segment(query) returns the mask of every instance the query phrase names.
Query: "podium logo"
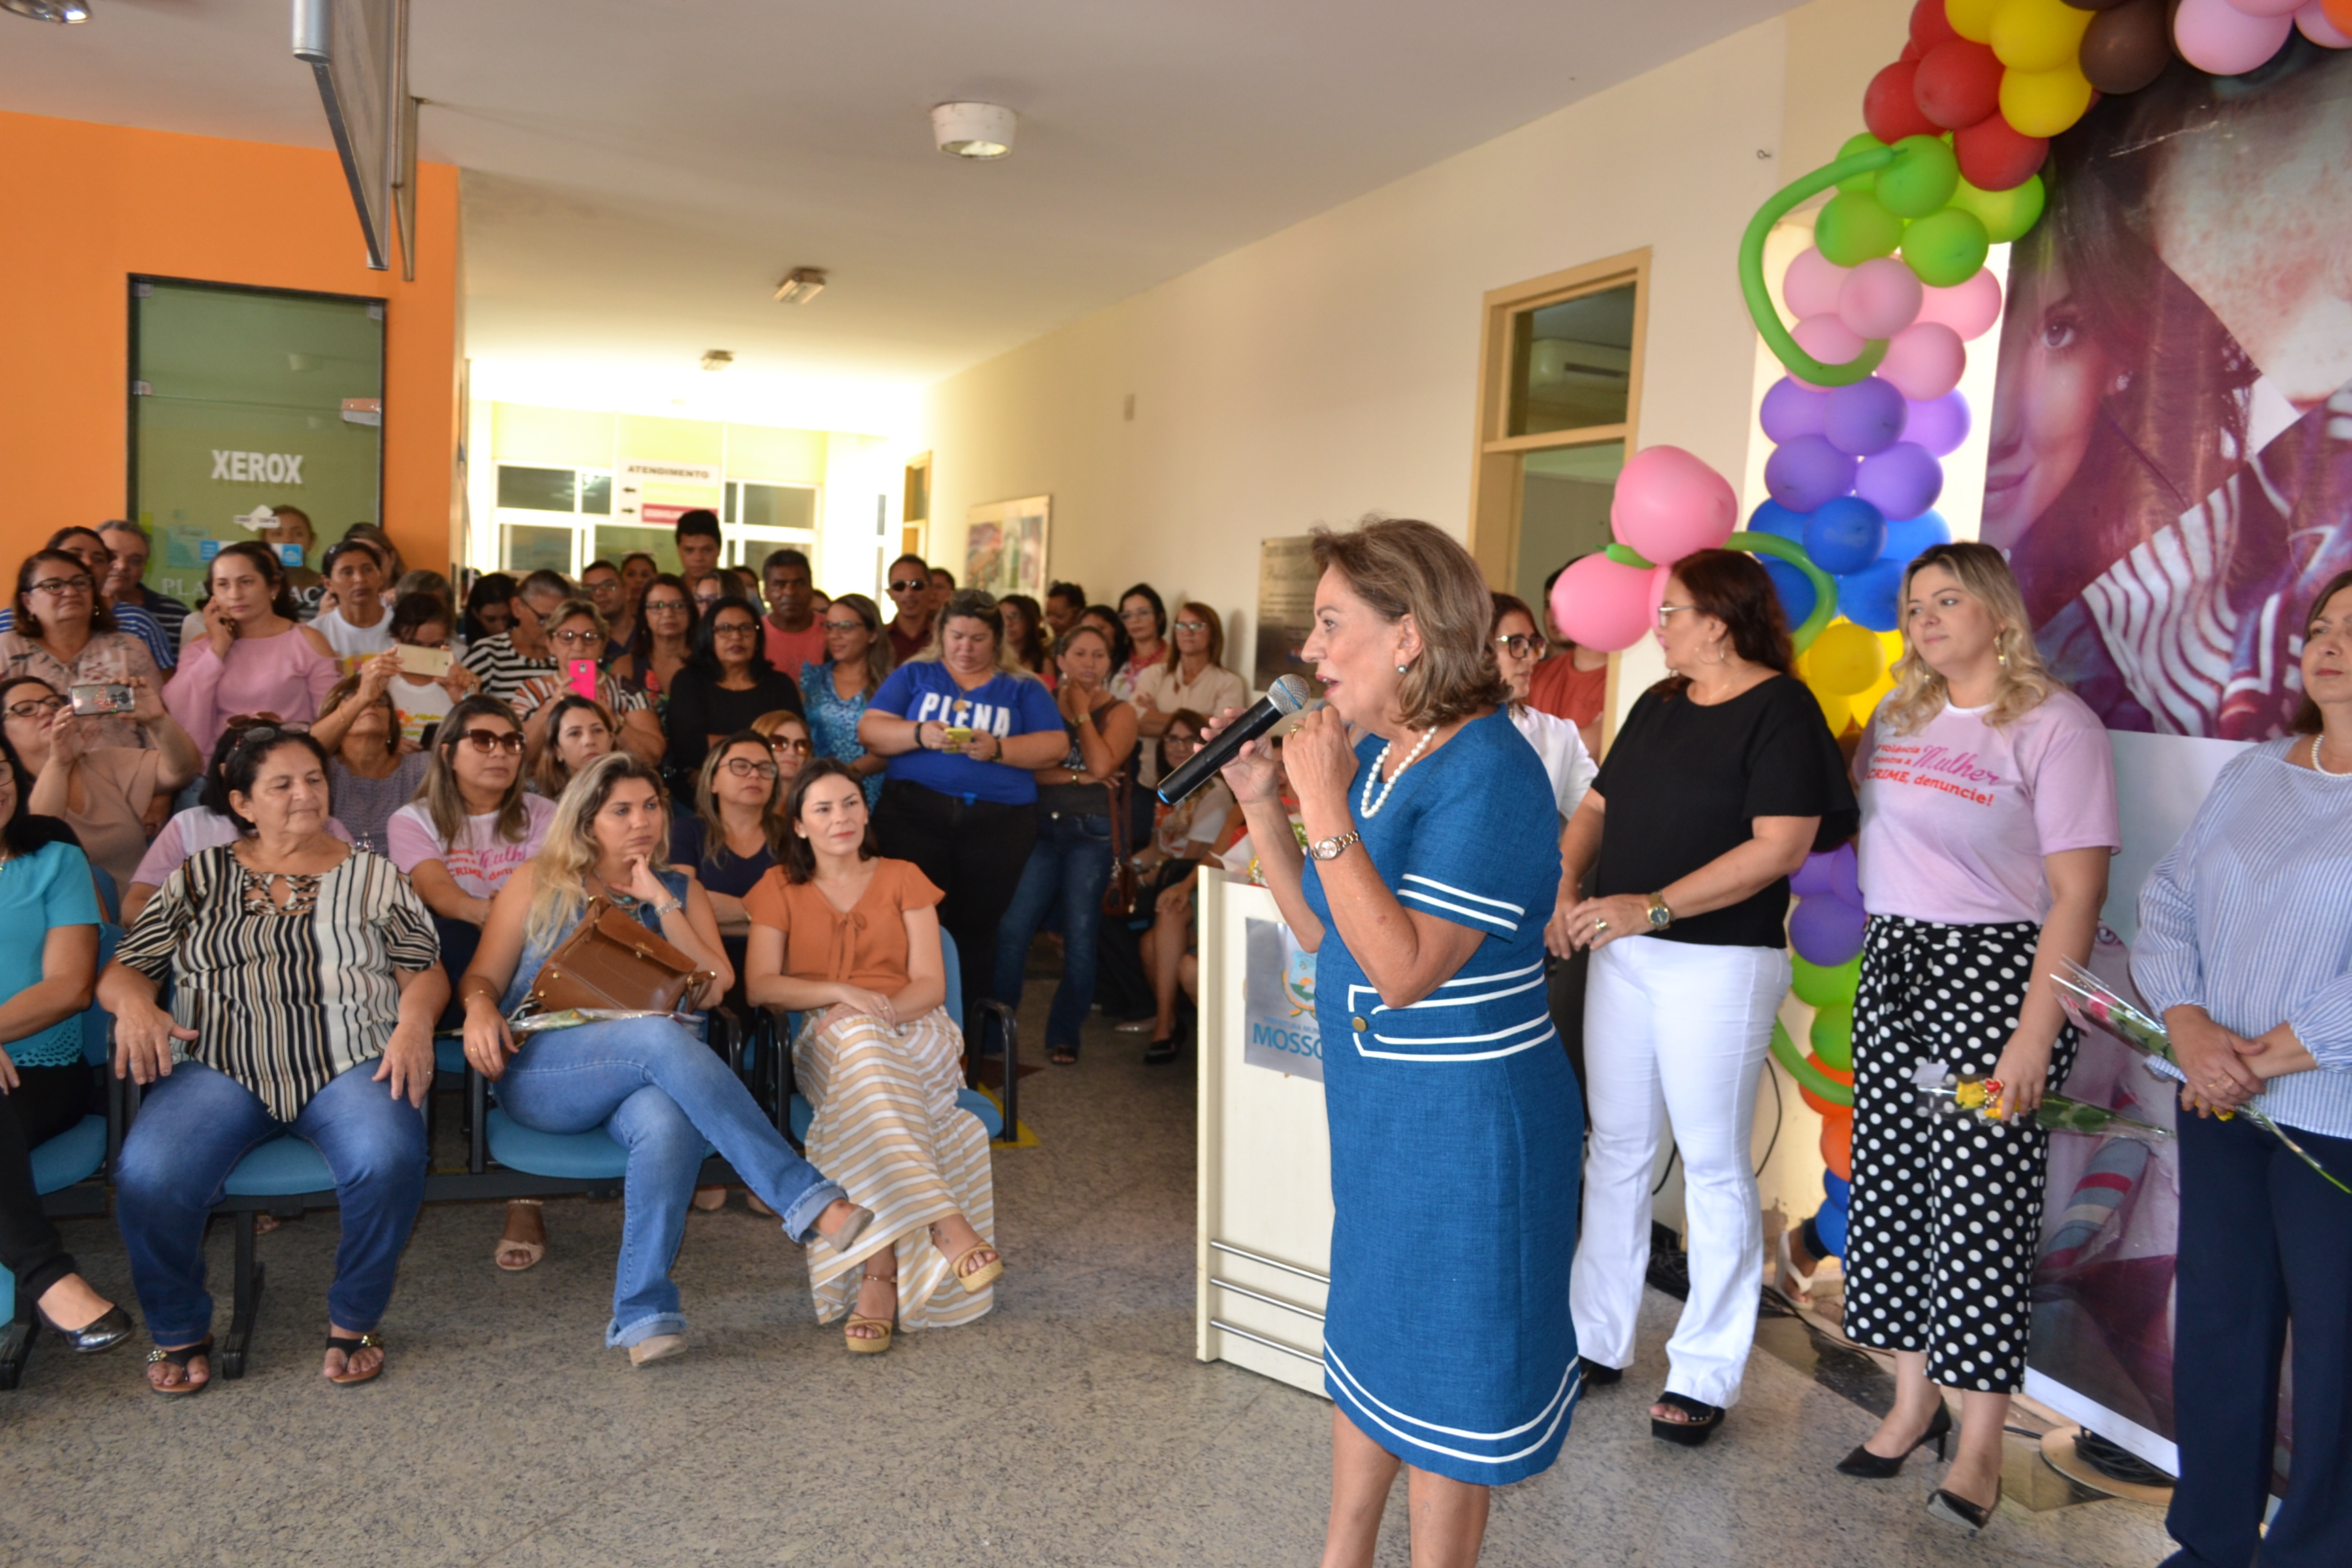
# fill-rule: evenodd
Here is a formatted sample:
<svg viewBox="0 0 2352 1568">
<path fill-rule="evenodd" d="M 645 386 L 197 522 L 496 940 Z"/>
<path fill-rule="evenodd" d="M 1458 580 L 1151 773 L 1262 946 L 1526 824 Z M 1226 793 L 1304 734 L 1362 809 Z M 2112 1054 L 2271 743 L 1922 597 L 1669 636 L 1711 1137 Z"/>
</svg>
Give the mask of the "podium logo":
<svg viewBox="0 0 2352 1568">
<path fill-rule="evenodd" d="M 305 455 L 212 449 L 213 468 L 211 478 L 215 480 L 298 486 L 304 484 L 300 474 Z"/>
</svg>

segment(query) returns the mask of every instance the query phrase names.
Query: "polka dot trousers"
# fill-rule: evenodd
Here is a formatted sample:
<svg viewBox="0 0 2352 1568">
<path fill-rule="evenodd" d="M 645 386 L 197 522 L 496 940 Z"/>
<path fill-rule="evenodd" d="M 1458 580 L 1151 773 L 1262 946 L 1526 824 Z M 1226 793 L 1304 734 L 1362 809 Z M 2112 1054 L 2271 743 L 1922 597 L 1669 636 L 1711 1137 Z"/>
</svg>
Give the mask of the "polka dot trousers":
<svg viewBox="0 0 2352 1568">
<path fill-rule="evenodd" d="M 1939 1114 L 1912 1081 L 1920 1063 L 1938 1060 L 1961 1079 L 1990 1076 L 2012 1033 L 2027 991 L 2039 932 L 2035 924 L 1942 925 L 1899 917 L 1870 918 L 1853 1013 L 1854 1121 L 1844 1329 L 1855 1342 L 1884 1351 L 1926 1352 L 1930 1381 L 1961 1390 L 2014 1394 L 2022 1384 L 2031 1327 L 2031 1280 L 2040 1237 L 2048 1134 L 2033 1123 L 1998 1125 L 1975 1115 Z M 2047 1082 L 2053 1090 L 2063 1083 L 2078 1041 L 2069 1025 L 2054 1046 Z"/>
</svg>

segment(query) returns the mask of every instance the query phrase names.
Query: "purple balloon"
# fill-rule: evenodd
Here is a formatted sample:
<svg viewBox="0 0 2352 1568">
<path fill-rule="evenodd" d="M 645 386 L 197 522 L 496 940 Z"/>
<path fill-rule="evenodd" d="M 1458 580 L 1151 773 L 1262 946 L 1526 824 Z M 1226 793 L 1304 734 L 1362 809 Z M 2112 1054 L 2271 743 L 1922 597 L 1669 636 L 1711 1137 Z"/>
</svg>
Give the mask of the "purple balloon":
<svg viewBox="0 0 2352 1568">
<path fill-rule="evenodd" d="M 1920 446 L 1906 440 L 1862 460 L 1853 485 L 1856 494 L 1876 505 L 1886 518 L 1907 519 L 1930 510 L 1940 494 L 1944 477 L 1938 460 Z"/>
<path fill-rule="evenodd" d="M 1938 458 L 1951 454 L 1965 441 L 1970 428 L 1970 413 L 1964 395 L 1956 390 L 1932 401 L 1907 403 L 1907 417 L 1901 437 L 1923 447 L 1931 455 Z"/>
<path fill-rule="evenodd" d="M 1832 854 L 1816 853 L 1808 856 L 1802 866 L 1790 878 L 1790 891 L 1799 898 L 1811 898 L 1826 895 L 1832 891 L 1833 879 L 1831 868 Z"/>
<path fill-rule="evenodd" d="M 1866 457 L 1887 448 L 1903 436 L 1906 415 L 1906 401 L 1892 384 L 1874 375 L 1830 392 L 1826 399 L 1826 416 L 1822 433 L 1836 448 L 1856 457 Z"/>
<path fill-rule="evenodd" d="M 1823 967 L 1836 967 L 1851 959 L 1861 951 L 1866 917 L 1862 908 L 1829 895 L 1801 899 L 1790 917 L 1789 930 L 1791 943 L 1806 961 Z"/>
<path fill-rule="evenodd" d="M 1841 846 L 1828 857 L 1832 883 L 1832 896 L 1860 908 L 1864 901 L 1858 886 L 1858 861 L 1854 846 L 1850 842 Z"/>
<path fill-rule="evenodd" d="M 1808 434 L 1779 446 L 1767 460 L 1765 482 L 1771 498 L 1795 512 L 1811 512 L 1828 501 L 1847 493 L 1853 486 L 1857 459 L 1835 448 L 1823 436 Z M 1912 508 L 1906 517 L 1924 508 Z"/>
<path fill-rule="evenodd" d="M 1768 437 L 1776 443 L 1784 443 L 1804 435 L 1818 435 L 1823 433 L 1825 414 L 1832 395 L 1786 375 L 1767 391 L 1759 410 L 1759 424 Z"/>
</svg>

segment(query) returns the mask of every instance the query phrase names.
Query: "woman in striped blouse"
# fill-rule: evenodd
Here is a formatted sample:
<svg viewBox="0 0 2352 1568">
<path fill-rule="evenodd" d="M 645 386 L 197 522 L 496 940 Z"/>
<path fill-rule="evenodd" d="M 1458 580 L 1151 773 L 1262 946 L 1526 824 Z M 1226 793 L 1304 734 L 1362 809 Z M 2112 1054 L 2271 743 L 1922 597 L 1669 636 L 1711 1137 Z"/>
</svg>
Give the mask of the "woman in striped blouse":
<svg viewBox="0 0 2352 1568">
<path fill-rule="evenodd" d="M 288 1131 L 317 1147 L 335 1174 L 341 1225 L 323 1375 L 339 1384 L 370 1381 L 383 1370 L 383 1350 L 375 1334 L 424 1193 L 426 1144 L 422 1108 L 434 1072 L 432 1025 L 447 994 L 429 913 L 389 861 L 329 834 L 326 754 L 308 734 L 265 724 L 247 730 L 223 770 L 230 812 L 254 836 L 199 852 L 173 872 L 126 936 L 98 984 L 99 1002 L 117 1018 L 114 1070 L 147 1087 L 117 1166 L 118 1215 L 142 1306 L 156 1342 L 147 1377 L 156 1394 L 188 1396 L 209 1385 L 212 1301 L 203 1286 L 203 1234 L 213 1198 L 237 1161 L 257 1143 Z M 173 986 L 168 1013 L 157 1002 L 163 982 Z"/>
<path fill-rule="evenodd" d="M 2181 1174 L 2172 1373 L 2180 1470 L 2167 1521 L 2179 1568 L 2263 1563 L 2285 1568 L 2352 1563 L 2352 1433 L 2342 1415 L 2352 1388 L 2352 1201 L 2255 1123 L 2227 1113 L 2248 1103 L 2263 1111 L 2337 1178 L 2352 1178 L 2352 886 L 2343 870 L 2352 853 L 2352 571 L 2323 587 L 2306 621 L 2300 663 L 2304 698 L 2292 734 L 2249 748 L 2223 769 L 2189 829 L 2143 886 L 2132 978 L 2165 1023 L 2179 1057 L 2185 1114 L 2177 1119 Z M 2283 1361 L 2292 1324 L 2292 1465 L 2284 1495 L 2265 1530 Z"/>
<path fill-rule="evenodd" d="M 802 1012 L 806 1019 L 793 1051 L 798 1079 L 814 1109 L 806 1153 L 822 1167 L 846 1173 L 849 1197 L 874 1209 L 877 1220 L 853 1247 L 811 1256 L 811 1280 L 820 1322 L 849 1313 L 844 1334 L 851 1353 L 877 1353 L 890 1348 L 894 1320 L 909 1330 L 965 1324 L 989 1311 L 1003 1266 L 993 1246 L 992 1181 L 984 1130 L 956 1104 L 964 1040 L 948 1015 L 937 888 L 910 862 L 879 858 L 861 784 L 846 763 L 827 757 L 806 764 L 787 797 L 782 866 L 771 869 L 743 900 L 750 921 L 746 991 L 753 1004 Z"/>
</svg>

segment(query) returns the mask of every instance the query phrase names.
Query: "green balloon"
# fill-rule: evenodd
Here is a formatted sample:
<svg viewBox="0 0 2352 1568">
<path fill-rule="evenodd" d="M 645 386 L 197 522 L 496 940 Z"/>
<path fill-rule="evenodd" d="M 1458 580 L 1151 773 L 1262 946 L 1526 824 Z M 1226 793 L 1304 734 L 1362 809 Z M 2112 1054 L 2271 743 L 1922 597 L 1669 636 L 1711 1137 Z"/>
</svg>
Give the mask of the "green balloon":
<svg viewBox="0 0 2352 1568">
<path fill-rule="evenodd" d="M 1896 161 L 1876 176 L 1875 197 L 1888 211 L 1900 217 L 1918 219 L 1936 212 L 1951 201 L 1959 175 L 1955 154 L 1944 140 L 1916 134 L 1895 143 Z"/>
<path fill-rule="evenodd" d="M 1842 964 L 1824 967 L 1792 953 L 1793 988 L 1795 994 L 1809 1005 L 1819 1008 L 1852 1002 L 1857 991 L 1861 959 L 1859 952 Z"/>
<path fill-rule="evenodd" d="M 1825 258 L 1841 267 L 1853 267 L 1866 260 L 1892 254 L 1904 237 L 1903 222 L 1870 195 L 1848 193 L 1835 196 L 1822 209 L 1816 223 L 1815 244 Z"/>
<path fill-rule="evenodd" d="M 1886 145 L 1866 131 L 1851 137 L 1839 149 L 1838 160 L 1842 161 L 1857 153 L 1882 148 Z M 1876 172 L 1864 172 L 1839 181 L 1836 188 L 1843 193 L 1872 195 L 1876 177 Z"/>
<path fill-rule="evenodd" d="M 1958 206 L 1950 206 L 1913 222 L 1901 237 L 1903 258 L 1926 285 L 1948 288 L 1965 281 L 1984 266 L 1990 244 L 1985 224 L 1973 213 Z"/>
<path fill-rule="evenodd" d="M 2035 174 L 2020 185 L 2007 191 L 1985 192 L 1961 179 L 1949 205 L 1974 214 L 1984 225 L 1990 244 L 2010 243 L 2028 233 L 2042 216 L 2045 200 L 2045 189 L 2040 176 Z"/>
<path fill-rule="evenodd" d="M 1811 1024 L 1809 1037 L 1813 1053 L 1824 1066 L 1837 1071 L 1852 1071 L 1853 1010 L 1850 1004 L 1840 1003 L 1819 1008 Z"/>
</svg>

